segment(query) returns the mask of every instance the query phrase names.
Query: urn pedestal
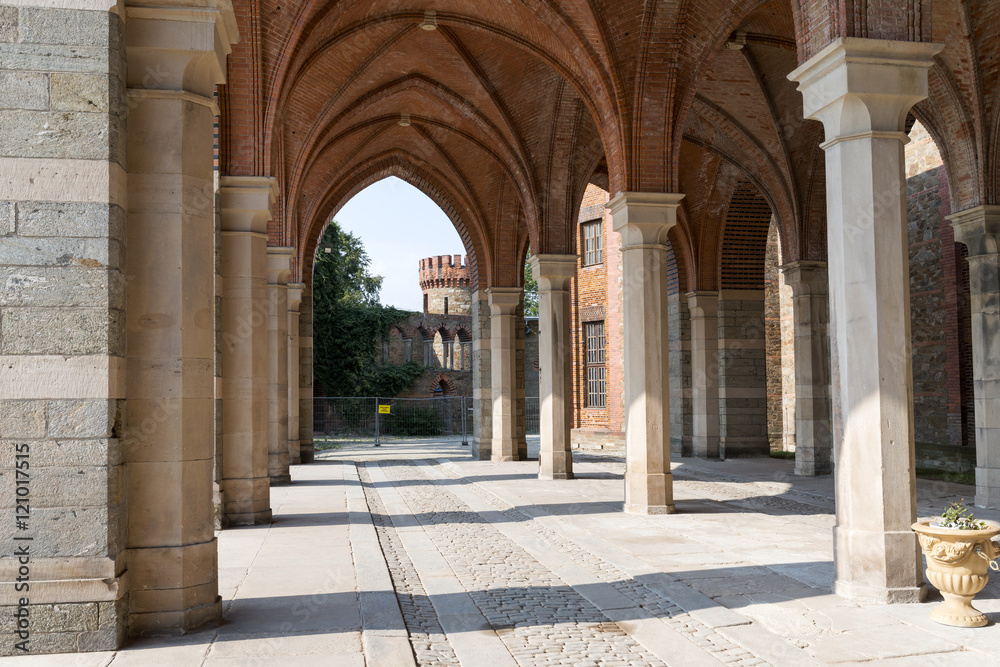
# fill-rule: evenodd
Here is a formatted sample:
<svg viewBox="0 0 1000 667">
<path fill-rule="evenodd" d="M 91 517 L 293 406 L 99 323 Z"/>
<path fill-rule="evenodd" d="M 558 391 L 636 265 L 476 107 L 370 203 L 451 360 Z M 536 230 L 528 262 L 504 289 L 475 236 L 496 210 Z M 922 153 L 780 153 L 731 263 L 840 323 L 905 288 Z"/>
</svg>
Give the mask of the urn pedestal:
<svg viewBox="0 0 1000 667">
<path fill-rule="evenodd" d="M 991 560 L 1000 556 L 1000 546 L 991 539 L 1000 533 L 1000 525 L 987 521 L 988 527 L 980 530 L 964 530 L 930 525 L 935 519 L 917 521 L 912 525 L 927 560 L 926 577 L 940 591 L 945 601 L 931 612 L 931 618 L 939 623 L 960 627 L 979 627 L 987 625 L 988 618 L 971 604 L 972 600 L 986 585 Z"/>
</svg>

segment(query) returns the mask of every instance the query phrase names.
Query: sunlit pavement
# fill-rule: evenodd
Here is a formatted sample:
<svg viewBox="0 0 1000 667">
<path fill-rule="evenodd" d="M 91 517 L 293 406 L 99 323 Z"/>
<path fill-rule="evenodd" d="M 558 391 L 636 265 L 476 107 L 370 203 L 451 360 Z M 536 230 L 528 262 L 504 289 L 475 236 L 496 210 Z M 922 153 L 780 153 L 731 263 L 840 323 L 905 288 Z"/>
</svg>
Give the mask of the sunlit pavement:
<svg viewBox="0 0 1000 667">
<path fill-rule="evenodd" d="M 674 464 L 677 515 L 644 517 L 621 513 L 623 462 L 612 454 L 577 453 L 573 481 L 538 481 L 535 461 L 504 463 L 471 461 L 469 447 L 447 442 L 387 443 L 328 450 L 315 464 L 293 468 L 293 485 L 272 488 L 273 524 L 220 532 L 220 589 L 226 617 L 223 626 L 184 637 L 133 641 L 116 653 L 21 657 L 3 661 L 23 665 L 374 665 L 438 664 L 487 665 L 548 665 L 855 664 L 877 660 L 893 665 L 968 665 L 986 663 L 1000 650 L 998 626 L 967 630 L 937 625 L 927 616 L 935 601 L 917 605 L 859 606 L 832 595 L 833 478 L 794 478 L 791 462 L 769 459 L 712 462 L 684 459 Z M 921 480 L 917 485 L 920 514 L 931 514 L 955 498 L 972 498 L 973 488 Z M 1000 586 L 993 580 L 976 603 L 993 621 L 1000 620 Z M 980 511 L 982 518 L 1000 518 L 997 513 Z"/>
</svg>

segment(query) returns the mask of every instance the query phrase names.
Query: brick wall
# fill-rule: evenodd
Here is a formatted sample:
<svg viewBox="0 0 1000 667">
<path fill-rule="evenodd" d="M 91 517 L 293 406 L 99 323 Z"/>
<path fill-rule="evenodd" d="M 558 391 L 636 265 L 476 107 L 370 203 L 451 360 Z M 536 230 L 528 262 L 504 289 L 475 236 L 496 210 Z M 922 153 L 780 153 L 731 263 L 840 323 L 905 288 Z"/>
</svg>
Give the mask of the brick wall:
<svg viewBox="0 0 1000 667">
<path fill-rule="evenodd" d="M 781 250 L 777 225 L 772 221 L 768 237 L 765 258 L 765 343 L 767 370 L 767 408 L 768 438 L 772 449 L 788 451 L 795 451 L 795 384 L 794 361 L 794 324 L 792 308 L 792 290 L 785 283 L 780 267 L 782 263 Z"/>
<path fill-rule="evenodd" d="M 578 266 L 576 276 L 571 283 L 571 320 L 573 324 L 574 368 L 573 389 L 574 415 L 572 440 L 575 446 L 620 446 L 624 444 L 623 425 L 624 359 L 623 347 L 620 236 L 613 231 L 611 217 L 604 208 L 610 197 L 605 190 L 591 184 L 586 191 L 580 212 L 576 233 L 576 247 L 578 251 Z M 605 323 L 606 403 L 604 408 L 586 408 L 587 390 L 583 332 L 584 323 L 599 320 Z M 603 262 L 592 266 L 583 266 L 582 224 L 597 220 L 602 222 L 603 244 Z"/>
</svg>

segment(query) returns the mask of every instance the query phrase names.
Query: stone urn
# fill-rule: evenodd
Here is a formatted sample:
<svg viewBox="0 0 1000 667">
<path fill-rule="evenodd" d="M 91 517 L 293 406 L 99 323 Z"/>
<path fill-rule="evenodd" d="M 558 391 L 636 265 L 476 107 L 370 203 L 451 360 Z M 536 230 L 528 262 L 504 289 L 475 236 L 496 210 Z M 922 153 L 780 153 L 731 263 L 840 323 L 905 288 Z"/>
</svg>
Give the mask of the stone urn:
<svg viewBox="0 0 1000 667">
<path fill-rule="evenodd" d="M 916 532 L 927 562 L 926 577 L 941 593 L 946 601 L 930 612 L 931 618 L 941 624 L 962 627 L 980 627 L 988 624 L 987 617 L 971 605 L 971 601 L 985 586 L 988 580 L 988 570 L 993 559 L 1000 556 L 1000 546 L 990 539 L 1000 534 L 1000 525 L 986 521 L 987 527 L 979 530 L 967 530 L 934 526 L 938 518 L 920 520 L 912 525 L 912 529 Z"/>
</svg>

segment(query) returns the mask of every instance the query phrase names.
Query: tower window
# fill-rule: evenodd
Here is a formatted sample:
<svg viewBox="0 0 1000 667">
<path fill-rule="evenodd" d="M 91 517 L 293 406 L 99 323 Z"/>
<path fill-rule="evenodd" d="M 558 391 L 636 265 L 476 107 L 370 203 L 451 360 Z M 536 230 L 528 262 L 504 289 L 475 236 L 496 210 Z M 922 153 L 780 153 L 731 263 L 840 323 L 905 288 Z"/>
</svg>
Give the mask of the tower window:
<svg viewBox="0 0 1000 667">
<path fill-rule="evenodd" d="M 423 296 L 423 311 L 426 313 L 430 311 L 428 311 L 429 303 L 429 299 L 427 294 L 425 293 Z"/>
<path fill-rule="evenodd" d="M 597 265 L 603 263 L 603 244 L 602 221 L 599 220 L 582 224 L 583 247 L 584 251 L 583 260 L 583 265 L 588 266 Z"/>
<path fill-rule="evenodd" d="M 586 408 L 606 408 L 606 376 L 605 353 L 605 334 L 604 321 L 584 323 L 585 363 L 587 382 Z"/>
<path fill-rule="evenodd" d="M 449 299 L 448 297 L 444 297 L 444 315 L 448 315 L 449 311 Z"/>
</svg>

